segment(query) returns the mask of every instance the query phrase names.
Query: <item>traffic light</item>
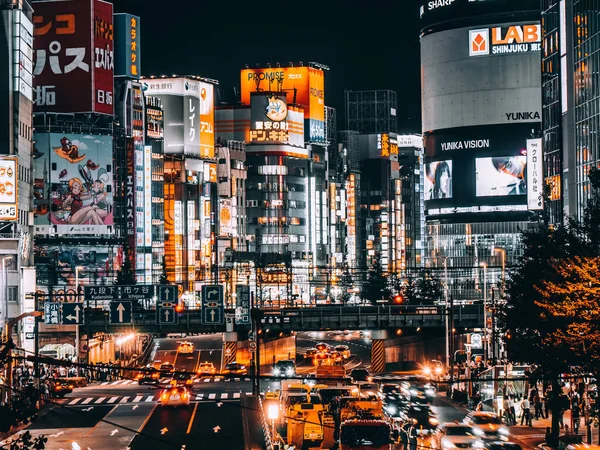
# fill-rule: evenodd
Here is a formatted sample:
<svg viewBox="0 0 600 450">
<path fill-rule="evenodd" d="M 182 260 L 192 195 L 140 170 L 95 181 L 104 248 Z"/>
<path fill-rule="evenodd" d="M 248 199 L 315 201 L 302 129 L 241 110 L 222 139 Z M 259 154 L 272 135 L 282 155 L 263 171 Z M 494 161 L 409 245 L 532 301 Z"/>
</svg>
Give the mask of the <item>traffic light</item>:
<svg viewBox="0 0 600 450">
<path fill-rule="evenodd" d="M 179 299 L 175 307 L 175 311 L 178 313 L 182 313 L 185 308 L 185 304 L 183 300 L 181 299 Z"/>
<path fill-rule="evenodd" d="M 403 299 L 402 295 L 398 294 L 394 296 L 393 301 L 395 304 L 399 304 L 403 303 Z"/>
</svg>

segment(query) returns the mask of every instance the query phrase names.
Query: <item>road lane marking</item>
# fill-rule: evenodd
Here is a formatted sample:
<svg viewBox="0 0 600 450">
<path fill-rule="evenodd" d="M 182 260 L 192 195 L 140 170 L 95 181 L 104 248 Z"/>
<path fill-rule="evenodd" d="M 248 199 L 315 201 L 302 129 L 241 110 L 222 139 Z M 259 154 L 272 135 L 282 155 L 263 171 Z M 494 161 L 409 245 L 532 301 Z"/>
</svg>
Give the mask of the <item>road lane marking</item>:
<svg viewBox="0 0 600 450">
<path fill-rule="evenodd" d="M 221 395 L 221 399 L 227 399 L 228 397 L 228 393 L 224 393 Z"/>
<path fill-rule="evenodd" d="M 205 378 L 204 381 L 206 383 L 210 382 L 212 380 L 209 378 Z"/>
<path fill-rule="evenodd" d="M 109 384 L 110 383 L 106 381 L 104 382 L 103 382 L 99 385 L 104 386 L 105 386 Z"/>
<path fill-rule="evenodd" d="M 88 398 L 87 398 L 80 404 L 82 405 L 86 405 L 88 404 L 93 400 L 95 399 L 92 397 Z"/>
<path fill-rule="evenodd" d="M 114 403 L 115 401 L 119 399 L 119 397 L 111 397 L 108 401 L 107 403 L 110 404 Z"/>
<path fill-rule="evenodd" d="M 74 405 L 80 401 L 82 399 L 80 398 L 76 398 L 72 400 L 69 404 L 70 405 Z"/>
<path fill-rule="evenodd" d="M 253 394 L 253 392 L 247 392 L 246 395 L 248 396 L 252 396 Z"/>
<path fill-rule="evenodd" d="M 196 400 L 202 400 L 204 396 L 204 393 L 201 393 L 196 395 Z"/>
<path fill-rule="evenodd" d="M 98 404 L 99 404 L 107 398 L 105 397 L 101 397 L 99 398 L 93 403 Z"/>
<path fill-rule="evenodd" d="M 241 394 L 242 393 L 236 392 L 232 394 L 234 395 L 233 396 L 234 400 L 236 398 L 240 398 Z"/>
<path fill-rule="evenodd" d="M 186 434 L 190 434 L 198 406 L 198 403 L 196 403 L 192 414 L 190 420 L 186 433 Z"/>
<path fill-rule="evenodd" d="M 122 385 L 126 385 L 132 383 L 132 380 L 123 380 L 121 384 Z"/>
<path fill-rule="evenodd" d="M 216 398 L 216 394 L 214 393 L 211 393 L 211 395 L 210 393 L 208 397 L 210 400 L 214 400 Z"/>
<path fill-rule="evenodd" d="M 140 402 L 142 400 L 143 396 L 139 395 L 135 397 L 133 401 L 135 403 Z"/>
<path fill-rule="evenodd" d="M 128 402 L 128 401 L 130 397 L 128 396 L 124 397 L 123 397 L 119 403 L 124 403 Z"/>
<path fill-rule="evenodd" d="M 153 401 L 154 396 L 150 395 L 152 396 L 148 396 L 145 401 L 145 402 L 149 402 Z"/>
</svg>

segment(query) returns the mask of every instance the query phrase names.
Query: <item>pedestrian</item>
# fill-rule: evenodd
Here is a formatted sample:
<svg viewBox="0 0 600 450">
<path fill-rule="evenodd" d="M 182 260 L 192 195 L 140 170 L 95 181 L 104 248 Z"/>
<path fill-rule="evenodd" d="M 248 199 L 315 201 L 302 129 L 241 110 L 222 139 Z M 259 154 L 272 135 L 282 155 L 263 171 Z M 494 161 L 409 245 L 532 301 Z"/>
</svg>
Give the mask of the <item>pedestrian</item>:
<svg viewBox="0 0 600 450">
<path fill-rule="evenodd" d="M 417 450 L 417 430 L 415 427 L 415 422 L 414 419 L 410 426 L 409 431 L 409 450 Z"/>
<path fill-rule="evenodd" d="M 511 421 L 510 412 L 510 400 L 508 396 L 506 396 L 503 400 L 503 411 L 506 423 L 510 425 Z"/>
<path fill-rule="evenodd" d="M 573 431 L 577 436 L 580 423 L 580 409 L 579 404 L 575 401 L 572 406 L 571 410 L 571 414 L 573 426 Z"/>
<path fill-rule="evenodd" d="M 515 404 L 514 395 L 511 395 L 510 398 L 509 402 L 510 416 L 510 425 L 516 425 L 516 415 Z"/>
<path fill-rule="evenodd" d="M 525 420 L 525 425 L 529 425 L 530 427 L 532 426 L 532 422 L 530 412 L 530 402 L 526 395 L 521 402 L 521 408 L 522 412 L 521 421 L 521 426 Z"/>
<path fill-rule="evenodd" d="M 534 396 L 533 401 L 535 413 L 535 419 L 538 420 L 543 417 L 542 404 L 541 399 L 539 395 L 536 390 L 536 395 Z"/>
</svg>

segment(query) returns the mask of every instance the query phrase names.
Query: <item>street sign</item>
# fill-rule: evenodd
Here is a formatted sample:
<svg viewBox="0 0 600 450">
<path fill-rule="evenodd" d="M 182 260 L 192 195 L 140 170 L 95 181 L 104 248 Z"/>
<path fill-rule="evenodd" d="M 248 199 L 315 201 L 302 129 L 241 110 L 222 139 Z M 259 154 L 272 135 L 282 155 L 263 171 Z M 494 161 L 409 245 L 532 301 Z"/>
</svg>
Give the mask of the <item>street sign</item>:
<svg viewBox="0 0 600 450">
<path fill-rule="evenodd" d="M 123 286 L 111 285 L 100 285 L 98 286 L 84 286 L 84 300 L 89 301 L 114 300 L 137 300 L 150 299 L 154 296 L 155 290 L 153 285 L 127 285 Z"/>
<path fill-rule="evenodd" d="M 481 349 L 483 348 L 482 339 L 482 335 L 478 333 L 472 333 L 471 336 L 471 348 L 476 349 Z"/>
<path fill-rule="evenodd" d="M 84 314 L 83 303 L 61 303 L 61 325 L 82 325 L 84 322 Z"/>
<path fill-rule="evenodd" d="M 223 287 L 219 285 L 204 285 L 202 288 L 202 323 L 205 325 L 223 325 L 224 315 Z"/>
<path fill-rule="evenodd" d="M 159 306 L 157 309 L 157 324 L 162 325 L 177 325 L 179 317 L 174 307 L 167 307 Z"/>
<path fill-rule="evenodd" d="M 257 340 L 256 339 L 256 333 L 253 331 L 249 331 L 248 334 L 248 340 L 253 341 Z"/>
<path fill-rule="evenodd" d="M 44 302 L 44 323 L 50 325 L 60 325 L 60 303 L 56 302 Z"/>
<path fill-rule="evenodd" d="M 236 301 L 235 320 L 238 325 L 250 325 L 250 290 L 248 285 L 236 285 Z"/>
<path fill-rule="evenodd" d="M 26 334 L 25 332 L 25 339 L 34 339 L 35 337 L 35 333 L 31 332 L 27 332 Z"/>
<path fill-rule="evenodd" d="M 160 302 L 177 302 L 178 294 L 178 286 L 172 285 L 161 285 L 156 287 L 158 300 Z"/>
<path fill-rule="evenodd" d="M 249 346 L 250 353 L 251 352 L 255 352 L 256 350 L 257 345 L 255 341 L 250 341 Z"/>
<path fill-rule="evenodd" d="M 110 304 L 110 324 L 132 324 L 132 301 L 112 301 Z"/>
</svg>

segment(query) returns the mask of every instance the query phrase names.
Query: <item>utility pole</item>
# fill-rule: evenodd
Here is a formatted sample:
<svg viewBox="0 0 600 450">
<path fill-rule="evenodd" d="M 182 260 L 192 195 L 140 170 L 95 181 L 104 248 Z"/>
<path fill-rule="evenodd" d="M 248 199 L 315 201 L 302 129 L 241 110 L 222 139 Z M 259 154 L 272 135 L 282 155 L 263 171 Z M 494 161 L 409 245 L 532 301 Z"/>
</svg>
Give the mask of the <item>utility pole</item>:
<svg viewBox="0 0 600 450">
<path fill-rule="evenodd" d="M 446 358 L 446 367 L 452 369 L 450 366 L 450 353 L 449 330 L 449 313 L 448 306 L 449 308 L 448 295 L 448 282 L 447 261 L 447 257 L 444 257 L 444 264 L 445 286 L 445 314 L 445 336 Z"/>
</svg>

